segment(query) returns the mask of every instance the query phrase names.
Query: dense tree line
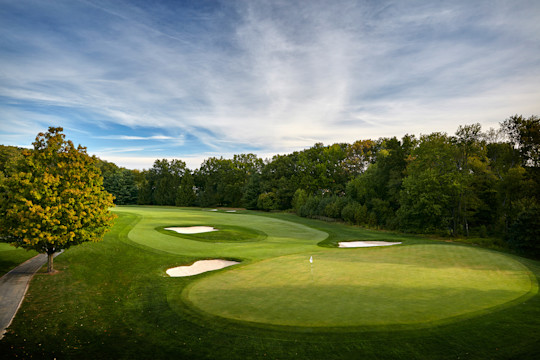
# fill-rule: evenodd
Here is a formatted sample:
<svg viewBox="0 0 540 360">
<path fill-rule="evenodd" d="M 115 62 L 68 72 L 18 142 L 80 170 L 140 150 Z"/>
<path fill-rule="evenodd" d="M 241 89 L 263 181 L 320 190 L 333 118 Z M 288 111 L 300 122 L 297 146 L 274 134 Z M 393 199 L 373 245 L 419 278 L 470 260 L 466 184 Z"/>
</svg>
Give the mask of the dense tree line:
<svg viewBox="0 0 540 360">
<path fill-rule="evenodd" d="M 104 180 L 104 187 L 115 196 L 115 203 L 177 206 L 234 207 L 263 210 L 291 210 L 304 217 L 335 219 L 358 225 L 420 233 L 432 233 L 450 236 L 493 236 L 505 239 L 509 245 L 540 256 L 540 118 L 515 115 L 502 122 L 499 129 L 482 130 L 479 124 L 460 126 L 454 135 L 435 133 L 418 136 L 407 135 L 402 138 L 381 138 L 377 140 L 360 140 L 350 144 L 343 143 L 326 146 L 318 143 L 307 149 L 263 160 L 252 154 L 239 154 L 230 159 L 212 157 L 204 161 L 200 168 L 192 171 L 180 160 L 156 160 L 151 169 L 141 171 L 125 169 L 104 161 L 98 161 Z M 17 157 L 17 148 L 2 147 L 0 153 L 0 172 L 7 158 Z"/>
<path fill-rule="evenodd" d="M 353 224 L 418 233 L 432 233 L 451 236 L 500 236 L 519 249 L 540 253 L 540 120 L 537 116 L 526 117 L 515 115 L 502 122 L 499 128 L 483 132 L 479 124 L 460 126 L 454 135 L 435 133 L 418 136 L 407 135 L 402 138 L 381 138 L 377 140 L 360 140 L 350 144 L 343 143 L 326 146 L 319 143 L 310 148 L 264 160 L 253 154 L 237 154 L 231 159 L 210 157 L 196 171 L 190 171 L 182 160 L 156 160 L 152 168 L 141 172 L 123 169 L 109 163 L 103 163 L 104 185 L 115 197 L 118 204 L 154 204 L 158 205 L 242 207 L 263 210 L 292 210 L 300 216 L 341 220 Z"/>
</svg>

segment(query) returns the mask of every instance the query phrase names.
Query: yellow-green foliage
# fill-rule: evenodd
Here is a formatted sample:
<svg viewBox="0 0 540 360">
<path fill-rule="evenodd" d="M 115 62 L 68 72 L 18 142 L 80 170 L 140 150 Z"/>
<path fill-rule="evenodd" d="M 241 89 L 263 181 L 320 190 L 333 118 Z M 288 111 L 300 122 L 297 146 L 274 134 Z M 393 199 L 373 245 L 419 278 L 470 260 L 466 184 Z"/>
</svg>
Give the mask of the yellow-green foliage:
<svg viewBox="0 0 540 360">
<path fill-rule="evenodd" d="M 50 127 L 47 133 L 40 133 L 36 138 L 33 150 L 24 150 L 23 155 L 17 162 L 13 163 L 0 187 L 0 240 L 28 249 L 32 249 L 50 254 L 85 241 L 100 241 L 107 230 L 111 227 L 114 215 L 107 209 L 113 205 L 113 197 L 102 188 L 103 179 L 94 159 L 86 153 L 86 148 L 81 146 L 75 147 L 71 141 L 66 141 L 63 129 Z"/>
</svg>

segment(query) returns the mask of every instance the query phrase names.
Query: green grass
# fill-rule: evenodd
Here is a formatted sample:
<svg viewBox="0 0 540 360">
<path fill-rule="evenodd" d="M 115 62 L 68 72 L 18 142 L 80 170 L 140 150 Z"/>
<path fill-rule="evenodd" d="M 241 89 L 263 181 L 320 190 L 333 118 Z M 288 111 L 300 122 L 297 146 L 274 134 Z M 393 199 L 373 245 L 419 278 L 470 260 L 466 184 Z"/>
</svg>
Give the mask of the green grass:
<svg viewBox="0 0 540 360">
<path fill-rule="evenodd" d="M 20 311 L 0 345 L 1 358 L 19 358 L 218 359 L 248 359 L 261 358 L 284 359 L 510 359 L 530 359 L 536 357 L 540 336 L 540 297 L 534 290 L 525 291 L 527 284 L 536 286 L 540 271 L 540 262 L 493 251 L 389 233 L 380 233 L 343 225 L 298 218 L 287 214 L 212 213 L 194 210 L 184 211 L 172 208 L 119 207 L 117 224 L 102 243 L 84 244 L 70 249 L 55 259 L 55 268 L 61 271 L 53 276 L 42 274 L 35 277 Z M 269 288 L 271 292 L 262 292 L 259 304 L 275 314 L 289 310 L 280 308 L 278 294 L 304 301 L 309 310 L 337 319 L 329 324 L 301 322 L 286 326 L 260 321 L 246 322 L 247 300 L 256 305 L 257 289 L 245 284 L 245 296 L 232 296 L 225 301 L 243 312 L 241 319 L 229 319 L 210 309 L 201 310 L 202 303 L 191 297 L 213 285 L 225 295 L 228 290 L 238 291 L 241 285 L 234 274 Z M 154 229 L 161 226 L 206 223 L 239 226 L 264 232 L 268 237 L 261 241 L 240 243 L 199 241 L 163 234 Z M 241 259 L 241 265 L 189 278 L 169 278 L 164 273 L 167 268 L 190 263 L 197 259 L 223 257 Z M 378 299 L 377 307 L 388 310 L 386 320 L 359 312 L 350 317 L 365 316 L 362 321 L 336 328 L 346 308 L 332 314 L 330 302 L 353 303 L 364 300 L 363 295 Z M 404 246 L 362 249 L 329 249 L 339 240 L 383 239 L 404 241 Z M 309 280 L 305 266 L 310 255 L 315 258 L 313 282 L 324 286 L 304 287 L 312 296 L 302 297 L 301 284 Z M 405 315 L 420 306 L 428 306 L 419 314 L 427 319 L 408 321 Z M 374 277 L 368 281 L 346 276 L 351 270 Z M 463 289 L 453 299 L 437 292 L 459 289 L 461 283 Z M 325 287 L 334 287 L 335 297 L 315 291 Z M 391 323 L 392 312 L 401 318 L 401 326 Z M 437 301 L 444 317 L 433 311 L 432 301 Z M 421 286 L 429 283 L 438 287 L 431 292 Z M 281 287 L 286 282 L 297 287 Z M 286 271 L 297 266 L 294 273 Z M 253 311 L 261 313 L 257 305 Z"/>
<path fill-rule="evenodd" d="M 35 256 L 38 253 L 34 251 L 27 251 L 21 248 L 16 248 L 6 243 L 0 243 L 0 277 L 14 268 L 18 265 Z"/>
<path fill-rule="evenodd" d="M 240 226 L 222 225 L 203 224 L 203 226 L 211 226 L 217 229 L 218 231 L 207 232 L 191 234 L 182 234 L 172 230 L 167 230 L 167 228 L 176 226 L 175 225 L 165 226 L 160 226 L 155 229 L 162 234 L 193 240 L 211 242 L 252 242 L 265 240 L 267 236 L 264 232 Z M 184 224 L 183 227 L 200 226 L 200 224 L 192 224 L 188 225 Z"/>
<path fill-rule="evenodd" d="M 529 270 L 519 262 L 503 255 L 487 252 L 478 258 L 479 250 L 465 247 L 422 245 L 412 245 L 382 249 L 338 249 L 316 255 L 314 263 L 310 264 L 306 255 L 292 255 L 275 258 L 232 271 L 224 272 L 197 282 L 183 292 L 189 302 L 202 311 L 227 318 L 260 323 L 301 327 L 323 327 L 419 325 L 428 326 L 435 322 L 474 314 L 537 292 L 536 280 L 532 283 Z"/>
</svg>

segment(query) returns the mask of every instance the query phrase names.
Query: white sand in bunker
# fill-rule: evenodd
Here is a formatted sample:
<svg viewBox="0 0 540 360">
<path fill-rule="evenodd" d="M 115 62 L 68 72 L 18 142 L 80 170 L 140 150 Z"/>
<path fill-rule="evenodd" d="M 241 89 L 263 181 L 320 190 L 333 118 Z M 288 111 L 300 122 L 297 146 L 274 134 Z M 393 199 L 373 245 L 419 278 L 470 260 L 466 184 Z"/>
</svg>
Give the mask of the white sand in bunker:
<svg viewBox="0 0 540 360">
<path fill-rule="evenodd" d="M 196 262 L 189 266 L 181 266 L 173 268 L 168 269 L 166 272 L 169 276 L 174 277 L 184 277 L 196 275 L 206 272 L 220 269 L 234 265 L 239 264 L 239 262 L 219 259 L 212 260 L 201 260 Z"/>
<path fill-rule="evenodd" d="M 164 229 L 166 230 L 170 230 L 183 234 L 192 234 L 203 233 L 207 232 L 218 231 L 219 230 L 209 226 L 194 226 L 190 227 L 169 227 Z"/>
<path fill-rule="evenodd" d="M 400 242 L 396 242 L 376 241 L 353 241 L 349 242 L 340 242 L 338 243 L 340 248 L 348 248 L 365 247 L 386 246 L 397 245 L 402 243 Z"/>
</svg>

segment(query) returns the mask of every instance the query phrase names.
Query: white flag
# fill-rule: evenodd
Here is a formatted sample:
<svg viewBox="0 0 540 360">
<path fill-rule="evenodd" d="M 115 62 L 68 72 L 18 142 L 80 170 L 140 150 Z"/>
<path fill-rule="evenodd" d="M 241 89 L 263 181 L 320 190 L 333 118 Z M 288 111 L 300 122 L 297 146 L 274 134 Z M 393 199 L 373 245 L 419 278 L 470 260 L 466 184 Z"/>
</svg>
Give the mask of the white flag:
<svg viewBox="0 0 540 360">
<path fill-rule="evenodd" d="M 309 260 L 311 264 L 312 262 L 313 264 L 313 257 L 311 256 Z"/>
</svg>

